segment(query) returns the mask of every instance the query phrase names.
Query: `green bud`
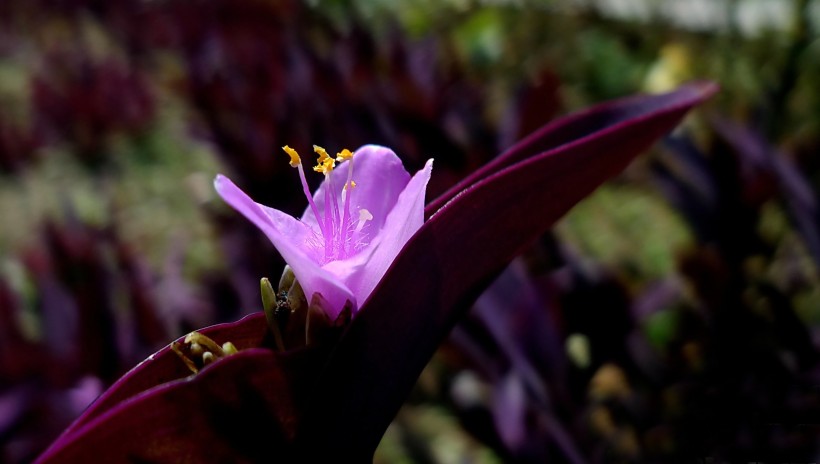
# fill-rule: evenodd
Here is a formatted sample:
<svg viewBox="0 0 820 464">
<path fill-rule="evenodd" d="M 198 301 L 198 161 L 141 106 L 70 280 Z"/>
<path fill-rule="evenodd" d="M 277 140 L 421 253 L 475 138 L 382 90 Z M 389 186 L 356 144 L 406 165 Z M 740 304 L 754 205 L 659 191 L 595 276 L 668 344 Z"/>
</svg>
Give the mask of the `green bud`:
<svg viewBox="0 0 820 464">
<path fill-rule="evenodd" d="M 273 288 L 268 278 L 264 277 L 260 280 L 260 288 L 263 308 L 269 328 L 274 336 L 274 340 L 278 349 L 283 352 L 285 349 L 282 336 L 276 315 L 277 303 L 277 297 L 276 292 Z"/>
</svg>

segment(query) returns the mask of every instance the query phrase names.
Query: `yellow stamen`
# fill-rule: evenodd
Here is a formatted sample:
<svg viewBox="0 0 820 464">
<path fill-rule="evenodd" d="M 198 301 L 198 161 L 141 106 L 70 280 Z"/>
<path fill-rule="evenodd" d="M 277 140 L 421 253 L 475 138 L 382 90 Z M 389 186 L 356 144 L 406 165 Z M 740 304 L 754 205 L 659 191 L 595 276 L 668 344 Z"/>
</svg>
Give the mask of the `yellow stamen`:
<svg viewBox="0 0 820 464">
<path fill-rule="evenodd" d="M 319 164 L 324 163 L 326 159 L 330 158 L 326 150 L 323 148 L 317 145 L 313 145 L 314 152 L 318 154 L 319 155 L 318 162 Z"/>
<path fill-rule="evenodd" d="M 295 150 L 287 145 L 281 148 L 290 156 L 290 167 L 296 167 L 301 164 L 301 160 L 298 154 Z"/>
<path fill-rule="evenodd" d="M 347 160 L 352 159 L 354 153 L 347 149 L 343 149 L 341 152 L 337 153 L 336 160 L 337 162 L 341 162 Z"/>
<path fill-rule="evenodd" d="M 336 161 L 328 155 L 327 151 L 323 148 L 317 145 L 313 146 L 315 152 L 319 155 L 317 162 L 317 166 L 313 168 L 315 172 L 320 172 L 327 175 L 334 169 Z"/>
<path fill-rule="evenodd" d="M 328 157 L 324 159 L 324 160 L 320 157 L 317 165 L 313 169 L 317 172 L 323 173 L 323 174 L 327 175 L 332 172 L 335 166 L 335 159 Z"/>
<path fill-rule="evenodd" d="M 356 187 L 356 185 L 357 185 L 355 181 L 352 180 L 345 184 L 344 188 L 343 186 L 344 190 L 346 190 L 349 188 L 351 189 Z"/>
</svg>

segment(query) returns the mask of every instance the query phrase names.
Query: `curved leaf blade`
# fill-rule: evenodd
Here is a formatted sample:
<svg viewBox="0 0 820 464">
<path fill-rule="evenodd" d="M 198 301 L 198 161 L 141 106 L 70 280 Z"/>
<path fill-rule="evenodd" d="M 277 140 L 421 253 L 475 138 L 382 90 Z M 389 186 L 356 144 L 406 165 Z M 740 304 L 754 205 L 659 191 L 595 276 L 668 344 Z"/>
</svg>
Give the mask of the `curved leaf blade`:
<svg viewBox="0 0 820 464">
<path fill-rule="evenodd" d="M 189 377 L 191 373 L 168 345 L 160 350 L 132 369 L 117 381 L 89 406 L 83 414 L 70 425 L 42 456 L 43 458 L 75 439 L 78 430 L 86 428 L 87 424 L 123 402 L 164 384 Z M 205 328 L 199 331 L 220 343 L 231 341 L 239 350 L 244 350 L 268 345 L 268 331 L 263 313 L 257 313 L 232 323 L 220 324 Z M 222 363 L 212 366 L 212 368 L 222 368 Z M 175 341 L 181 342 L 184 336 Z"/>
<path fill-rule="evenodd" d="M 696 84 L 668 94 L 641 97 L 604 104 L 544 128 L 472 178 L 467 187 L 432 203 L 428 210 L 430 218 L 401 253 L 340 341 L 318 383 L 335 386 L 333 397 L 317 395 L 299 436 L 304 454 L 315 459 L 342 455 L 358 460 L 369 460 L 376 446 L 436 348 L 482 290 L 515 256 L 544 232 L 569 209 L 607 179 L 621 172 L 628 163 L 679 122 L 686 112 L 716 92 L 716 85 Z M 583 127 L 592 127 L 592 132 L 582 133 Z M 555 148 L 538 153 L 543 146 Z M 318 441 L 323 447 L 309 446 Z"/>
<path fill-rule="evenodd" d="M 260 462 L 268 460 L 274 452 L 286 450 L 293 436 L 294 422 L 298 418 L 287 377 L 279 359 L 272 351 L 264 349 L 249 349 L 218 361 L 194 377 L 165 384 L 124 401 L 76 427 L 69 439 L 50 449 L 36 462 L 40 463 L 75 462 L 140 462 L 163 463 L 198 462 Z"/>
</svg>

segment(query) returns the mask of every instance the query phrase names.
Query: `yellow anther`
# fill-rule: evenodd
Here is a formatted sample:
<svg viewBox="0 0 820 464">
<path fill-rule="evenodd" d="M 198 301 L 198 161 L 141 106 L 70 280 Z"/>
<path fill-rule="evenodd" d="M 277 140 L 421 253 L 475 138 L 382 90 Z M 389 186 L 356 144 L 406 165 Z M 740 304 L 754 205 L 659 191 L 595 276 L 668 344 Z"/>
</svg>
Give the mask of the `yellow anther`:
<svg viewBox="0 0 820 464">
<path fill-rule="evenodd" d="M 287 145 L 281 148 L 290 156 L 290 167 L 296 167 L 301 164 L 301 160 L 298 154 L 295 150 Z"/>
<path fill-rule="evenodd" d="M 349 188 L 351 189 L 356 187 L 356 185 L 357 185 L 355 181 L 352 180 L 350 181 L 343 186 L 344 190 L 346 190 Z"/>
<path fill-rule="evenodd" d="M 321 156 L 318 164 L 314 167 L 314 171 L 322 173 L 327 175 L 334 170 L 335 164 L 335 159 L 328 157 L 323 160 L 322 161 Z"/>
<path fill-rule="evenodd" d="M 337 153 L 336 160 L 337 162 L 341 162 L 347 160 L 352 159 L 354 153 L 347 149 L 343 149 L 341 152 Z"/>
<path fill-rule="evenodd" d="M 323 148 L 317 145 L 313 145 L 314 152 L 318 154 L 319 155 L 318 162 L 320 164 L 325 163 L 328 158 L 330 158 L 326 150 Z"/>
<path fill-rule="evenodd" d="M 317 162 L 317 166 L 313 167 L 314 171 L 323 173 L 327 175 L 334 169 L 335 165 L 335 160 L 329 156 L 326 150 L 318 145 L 313 145 L 314 150 L 319 156 Z"/>
</svg>

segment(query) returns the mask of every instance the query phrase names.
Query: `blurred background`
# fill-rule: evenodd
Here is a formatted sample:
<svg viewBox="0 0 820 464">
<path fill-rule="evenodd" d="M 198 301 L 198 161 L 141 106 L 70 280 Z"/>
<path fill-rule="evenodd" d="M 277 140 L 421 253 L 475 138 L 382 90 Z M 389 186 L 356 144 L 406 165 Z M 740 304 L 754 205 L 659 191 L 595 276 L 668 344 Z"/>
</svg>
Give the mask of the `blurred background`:
<svg viewBox="0 0 820 464">
<path fill-rule="evenodd" d="M 188 331 L 260 310 L 259 277 L 279 277 L 283 263 L 265 237 L 215 197 L 211 182 L 216 172 L 226 173 L 259 202 L 299 215 L 305 206 L 300 187 L 280 147 L 286 144 L 307 152 L 313 142 L 335 151 L 374 142 L 394 148 L 413 172 L 429 157 L 437 159 L 429 199 L 541 124 L 592 103 L 633 93 L 666 91 L 693 77 L 719 81 L 722 92 L 622 175 L 584 201 L 504 273 L 435 355 L 375 455 L 378 463 L 750 461 L 806 462 L 820 458 L 820 287 L 817 274 L 820 261 L 820 1 L 804 0 L 302 0 L 1 0 L 0 5 L 0 462 L 28 463 L 106 387 L 149 354 Z"/>
</svg>

